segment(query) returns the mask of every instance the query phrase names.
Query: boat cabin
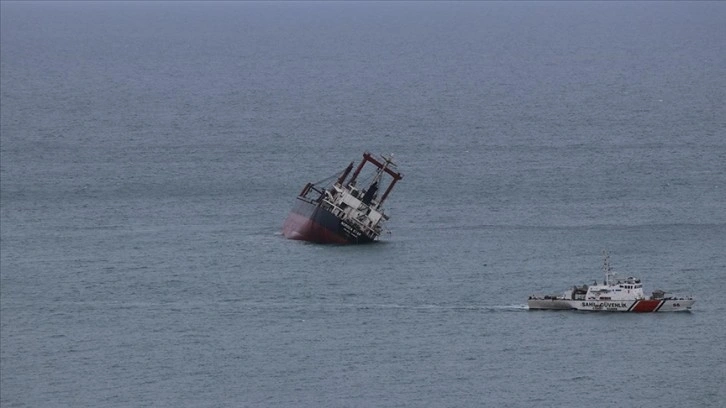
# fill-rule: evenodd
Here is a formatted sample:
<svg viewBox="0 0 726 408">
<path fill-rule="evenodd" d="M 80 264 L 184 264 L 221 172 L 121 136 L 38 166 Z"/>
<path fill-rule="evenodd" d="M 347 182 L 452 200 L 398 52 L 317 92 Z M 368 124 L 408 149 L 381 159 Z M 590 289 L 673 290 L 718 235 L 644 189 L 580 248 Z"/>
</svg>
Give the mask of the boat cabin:
<svg viewBox="0 0 726 408">
<path fill-rule="evenodd" d="M 630 277 L 622 279 L 617 277 L 614 273 L 609 273 L 602 285 L 597 284 L 588 287 L 587 293 L 585 295 L 585 300 L 627 300 L 644 299 L 645 297 L 640 279 Z"/>
</svg>

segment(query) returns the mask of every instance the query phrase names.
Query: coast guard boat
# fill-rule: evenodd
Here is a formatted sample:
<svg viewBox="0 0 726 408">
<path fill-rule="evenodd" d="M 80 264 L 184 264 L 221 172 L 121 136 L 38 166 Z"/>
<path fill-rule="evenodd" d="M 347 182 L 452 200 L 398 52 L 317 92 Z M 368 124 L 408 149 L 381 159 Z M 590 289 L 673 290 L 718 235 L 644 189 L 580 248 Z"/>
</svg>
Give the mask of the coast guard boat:
<svg viewBox="0 0 726 408">
<path fill-rule="evenodd" d="M 695 301 L 692 297 L 684 297 L 666 296 L 666 292 L 659 290 L 654 291 L 648 298 L 644 294 L 641 280 L 634 277 L 620 278 L 610 269 L 608 252 L 604 252 L 604 268 L 605 280 L 601 285 L 596 282 L 592 285 L 574 286 L 566 291 L 561 295 L 530 296 L 528 300 L 529 310 L 572 310 L 589 311 L 632 312 L 641 313 L 648 312 L 663 312 L 690 311 Z"/>
</svg>

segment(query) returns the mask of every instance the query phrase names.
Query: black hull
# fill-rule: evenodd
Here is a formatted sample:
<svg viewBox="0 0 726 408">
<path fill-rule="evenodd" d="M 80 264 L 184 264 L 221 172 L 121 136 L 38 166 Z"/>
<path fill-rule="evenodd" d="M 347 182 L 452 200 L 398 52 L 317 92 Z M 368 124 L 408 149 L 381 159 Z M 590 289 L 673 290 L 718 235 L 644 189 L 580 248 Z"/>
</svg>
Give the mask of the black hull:
<svg viewBox="0 0 726 408">
<path fill-rule="evenodd" d="M 325 244 L 360 244 L 373 242 L 374 240 L 344 223 L 329 211 L 319 206 L 317 202 L 308 201 L 307 199 L 298 197 L 290 213 L 283 226 L 283 235 L 289 239 L 300 240 Z"/>
</svg>

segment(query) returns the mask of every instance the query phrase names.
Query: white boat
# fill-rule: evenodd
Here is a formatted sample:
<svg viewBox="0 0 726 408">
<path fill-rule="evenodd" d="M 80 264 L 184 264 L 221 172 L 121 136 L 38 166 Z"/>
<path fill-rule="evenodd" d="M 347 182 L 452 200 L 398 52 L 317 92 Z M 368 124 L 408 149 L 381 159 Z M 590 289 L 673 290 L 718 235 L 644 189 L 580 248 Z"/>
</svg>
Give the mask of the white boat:
<svg viewBox="0 0 726 408">
<path fill-rule="evenodd" d="M 620 278 L 610 268 L 608 253 L 604 252 L 604 268 L 605 279 L 601 285 L 597 281 L 592 285 L 574 286 L 566 291 L 561 295 L 533 295 L 528 298 L 528 305 L 530 310 L 567 310 L 645 313 L 650 312 L 663 312 L 690 311 L 695 301 L 692 297 L 672 296 L 666 296 L 666 292 L 659 290 L 654 291 L 650 296 L 646 297 L 644 293 L 641 280 L 634 277 Z"/>
</svg>

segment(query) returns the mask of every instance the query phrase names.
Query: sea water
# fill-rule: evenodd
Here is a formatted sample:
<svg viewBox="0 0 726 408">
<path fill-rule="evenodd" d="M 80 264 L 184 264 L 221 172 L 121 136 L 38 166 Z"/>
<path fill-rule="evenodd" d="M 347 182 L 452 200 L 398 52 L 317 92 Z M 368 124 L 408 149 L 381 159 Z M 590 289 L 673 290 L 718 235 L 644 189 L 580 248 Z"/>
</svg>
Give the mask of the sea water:
<svg viewBox="0 0 726 408">
<path fill-rule="evenodd" d="M 726 51 L 726 3 L 710 2 L 224 2 L 3 2 L 0 6 L 0 136 L 0 404 L 4 407 L 583 407 L 723 407 L 726 400 Z M 365 151 L 393 155 L 404 177 L 387 199 L 388 229 L 379 243 L 365 246 L 321 246 L 283 239 L 281 226 L 302 186 L 338 173 Z M 553 293 L 603 277 L 601 251 L 609 250 L 614 271 L 643 279 L 646 292 L 661 289 L 697 298 L 693 312 L 678 314 L 601 314 L 527 311 L 527 295 Z"/>
</svg>

